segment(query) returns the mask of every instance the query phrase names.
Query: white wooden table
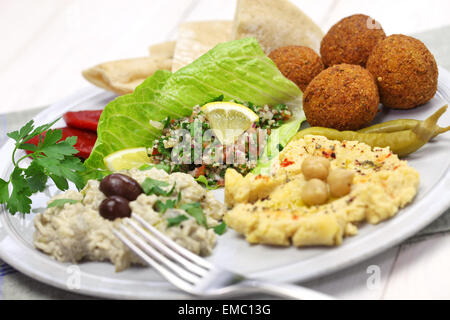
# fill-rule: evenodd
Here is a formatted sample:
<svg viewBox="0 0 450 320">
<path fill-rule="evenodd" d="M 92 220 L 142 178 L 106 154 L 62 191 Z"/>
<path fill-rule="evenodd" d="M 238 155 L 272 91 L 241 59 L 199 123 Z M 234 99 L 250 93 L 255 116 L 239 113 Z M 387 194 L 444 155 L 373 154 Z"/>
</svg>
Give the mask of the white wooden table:
<svg viewBox="0 0 450 320">
<path fill-rule="evenodd" d="M 176 37 L 177 25 L 183 21 L 220 19 L 232 19 L 235 7 L 234 0 L 129 0 L 125 1 L 101 0 L 1 0 L 0 5 L 0 93 L 0 113 L 23 110 L 25 117 L 27 109 L 49 104 L 70 94 L 81 87 L 88 85 L 81 75 L 80 70 L 105 61 L 146 55 L 148 45 Z M 437 235 L 424 241 L 393 248 L 378 256 L 353 267 L 307 284 L 308 286 L 343 299 L 450 299 L 450 235 Z M 450 0 L 295 0 L 296 4 L 314 19 L 325 31 L 343 17 L 356 13 L 365 13 L 379 20 L 387 33 L 414 33 L 450 24 Z"/>
</svg>

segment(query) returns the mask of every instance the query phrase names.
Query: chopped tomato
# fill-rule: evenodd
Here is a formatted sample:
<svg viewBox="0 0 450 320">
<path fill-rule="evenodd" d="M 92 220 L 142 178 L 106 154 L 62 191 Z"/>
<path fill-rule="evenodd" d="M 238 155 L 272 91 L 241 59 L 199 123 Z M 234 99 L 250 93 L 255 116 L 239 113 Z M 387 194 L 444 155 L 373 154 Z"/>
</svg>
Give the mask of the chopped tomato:
<svg viewBox="0 0 450 320">
<path fill-rule="evenodd" d="M 206 169 L 205 165 L 203 165 L 195 169 L 195 178 L 198 178 L 200 176 L 205 175 L 205 167 Z"/>
</svg>

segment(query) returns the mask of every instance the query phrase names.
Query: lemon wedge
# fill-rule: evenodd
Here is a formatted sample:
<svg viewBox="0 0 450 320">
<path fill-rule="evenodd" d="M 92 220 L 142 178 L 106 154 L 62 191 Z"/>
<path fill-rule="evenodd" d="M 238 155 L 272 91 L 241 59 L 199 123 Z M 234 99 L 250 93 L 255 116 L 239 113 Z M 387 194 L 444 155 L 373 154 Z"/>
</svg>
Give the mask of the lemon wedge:
<svg viewBox="0 0 450 320">
<path fill-rule="evenodd" d="M 259 120 L 258 115 L 249 108 L 243 105 L 231 102 L 213 102 L 205 105 L 201 109 L 205 114 L 206 118 L 207 118 L 212 129 L 221 143 L 226 145 L 233 144 L 236 137 L 237 137 L 243 133 L 252 126 L 253 123 Z"/>
<path fill-rule="evenodd" d="M 142 166 L 142 165 L 151 163 L 150 159 L 147 153 L 147 149 L 144 147 L 139 148 L 135 148 L 127 149 L 120 150 L 109 155 L 104 158 L 104 163 L 108 170 L 112 171 L 129 170 L 127 169 L 138 168 Z"/>
</svg>

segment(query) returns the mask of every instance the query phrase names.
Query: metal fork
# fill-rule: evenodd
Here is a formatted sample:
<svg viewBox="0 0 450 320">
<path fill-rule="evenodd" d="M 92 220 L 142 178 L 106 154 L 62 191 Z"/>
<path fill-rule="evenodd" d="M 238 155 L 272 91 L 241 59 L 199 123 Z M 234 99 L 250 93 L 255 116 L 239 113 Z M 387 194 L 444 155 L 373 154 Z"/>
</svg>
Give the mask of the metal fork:
<svg viewBox="0 0 450 320">
<path fill-rule="evenodd" d="M 119 225 L 119 229 L 114 229 L 115 234 L 129 249 L 154 268 L 173 285 L 192 295 L 211 298 L 218 298 L 245 295 L 252 293 L 263 293 L 286 298 L 306 300 L 331 300 L 331 297 L 303 287 L 289 284 L 269 282 L 255 279 L 247 279 L 242 275 L 229 271 L 214 265 L 184 248 L 159 231 L 137 214 L 133 213 L 131 219 L 126 219 Z"/>
</svg>

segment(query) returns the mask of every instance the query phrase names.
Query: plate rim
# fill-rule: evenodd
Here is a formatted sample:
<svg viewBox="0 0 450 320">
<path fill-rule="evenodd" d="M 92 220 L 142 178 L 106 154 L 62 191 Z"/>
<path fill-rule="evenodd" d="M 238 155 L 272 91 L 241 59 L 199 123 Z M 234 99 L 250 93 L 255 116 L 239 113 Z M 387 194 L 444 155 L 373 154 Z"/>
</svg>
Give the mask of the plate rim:
<svg viewBox="0 0 450 320">
<path fill-rule="evenodd" d="M 303 282 L 312 280 L 324 275 L 333 273 L 370 258 L 396 245 L 415 234 L 443 214 L 450 206 L 450 198 L 440 198 L 440 201 L 434 201 L 445 188 L 450 186 L 450 165 L 425 196 L 412 206 L 402 209 L 402 214 L 389 221 L 366 237 L 347 245 L 344 249 L 346 262 L 342 260 L 340 247 L 330 250 L 311 259 L 252 273 L 252 277 L 272 279 L 282 282 Z M 132 299 L 189 299 L 191 296 L 176 289 L 164 281 L 151 281 L 141 284 L 148 289 L 160 289 L 156 290 L 138 291 L 122 290 L 111 285 L 122 280 L 108 278 L 112 284 L 107 284 L 96 277 L 82 271 L 81 275 L 94 281 L 100 281 L 105 287 L 93 284 L 87 280 L 77 289 L 70 289 L 66 284 L 67 273 L 66 275 L 67 264 L 56 261 L 35 249 L 27 246 L 11 234 L 11 230 L 6 227 L 8 214 L 5 205 L 0 206 L 0 258 L 19 271 L 34 279 L 73 293 L 107 298 Z M 114 97 L 112 93 L 96 87 L 91 86 L 78 90 L 73 94 L 53 104 L 34 117 L 37 124 L 51 112 L 57 110 L 61 113 L 90 98 L 100 96 L 105 98 Z M 445 69 L 439 66 L 439 83 L 445 92 L 445 98 L 449 100 L 450 90 L 450 73 Z M 409 219 L 413 216 L 417 218 L 414 224 L 405 224 L 400 236 L 386 232 L 405 219 Z M 324 263 L 329 259 L 333 259 L 333 264 L 319 269 L 309 268 L 311 263 L 317 264 L 317 260 Z M 12 149 L 13 145 L 12 141 L 7 141 L 0 150 L 2 153 Z M 38 269 L 44 265 L 49 266 L 54 272 L 48 274 Z M 7 164 L 2 169 L 1 178 L 11 169 L 11 165 Z M 359 247 L 367 242 L 362 251 L 352 250 L 353 245 Z M 429 213 L 423 216 L 418 213 L 422 208 L 426 208 Z M 293 271 L 303 267 L 306 271 L 299 274 Z M 23 249 L 32 254 L 27 258 Z M 381 237 L 385 241 L 373 241 Z M 18 259 L 17 251 L 22 259 Z M 24 261 L 31 264 L 20 263 Z"/>
</svg>

